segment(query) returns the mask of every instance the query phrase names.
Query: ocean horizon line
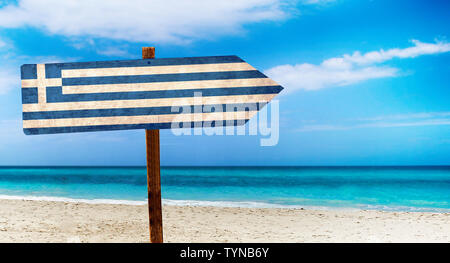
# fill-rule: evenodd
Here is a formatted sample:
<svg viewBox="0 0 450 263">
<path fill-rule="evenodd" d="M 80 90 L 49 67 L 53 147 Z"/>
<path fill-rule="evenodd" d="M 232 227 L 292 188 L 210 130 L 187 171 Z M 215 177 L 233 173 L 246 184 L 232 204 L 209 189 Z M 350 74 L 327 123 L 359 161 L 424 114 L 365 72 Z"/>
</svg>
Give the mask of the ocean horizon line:
<svg viewBox="0 0 450 263">
<path fill-rule="evenodd" d="M 443 165 L 161 165 L 160 168 L 185 168 L 183 167 L 190 168 L 256 168 L 260 167 L 265 168 L 348 168 L 398 168 L 421 168 L 446 167 L 450 168 L 450 164 L 445 164 Z M 146 168 L 146 165 L 0 165 L 0 168 L 14 168 L 18 167 L 23 168 L 40 168 L 44 167 L 51 168 L 93 168 Z"/>
</svg>

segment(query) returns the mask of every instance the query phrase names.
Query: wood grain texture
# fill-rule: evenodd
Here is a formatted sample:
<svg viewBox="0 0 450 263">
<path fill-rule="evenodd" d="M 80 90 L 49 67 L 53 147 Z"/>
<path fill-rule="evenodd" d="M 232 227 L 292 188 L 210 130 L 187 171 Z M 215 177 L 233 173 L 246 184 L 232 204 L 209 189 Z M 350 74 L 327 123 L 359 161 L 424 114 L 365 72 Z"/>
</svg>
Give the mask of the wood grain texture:
<svg viewBox="0 0 450 263">
<path fill-rule="evenodd" d="M 147 175 L 148 197 L 149 226 L 150 238 L 150 243 L 163 243 L 162 217 L 161 194 L 160 165 L 160 143 L 159 130 L 146 130 L 147 161 Z"/>
<path fill-rule="evenodd" d="M 163 243 L 162 213 L 161 196 L 160 164 L 160 141 L 159 130 L 146 130 L 146 144 L 147 166 L 147 176 L 148 198 L 149 225 L 150 239 L 150 243 Z M 155 47 L 142 47 L 142 59 L 155 59 Z"/>
<path fill-rule="evenodd" d="M 180 58 L 154 58 L 155 48 L 144 48 L 143 55 L 146 59 L 104 61 L 34 64 L 26 64 L 21 67 L 23 116 L 24 133 L 28 135 L 134 129 L 179 129 L 178 125 L 169 123 L 174 118 L 173 114 L 183 115 L 190 112 L 179 109 L 192 108 L 198 105 L 202 106 L 203 111 L 197 112 L 203 121 L 195 119 L 194 123 L 202 123 L 206 120 L 215 122 L 221 126 L 241 126 L 243 122 L 235 122 L 216 114 L 211 115 L 209 110 L 214 104 L 214 112 L 218 105 L 223 111 L 232 112 L 245 111 L 248 106 L 260 110 L 259 105 L 264 105 L 283 89 L 275 82 L 237 56 L 184 57 Z M 235 116 L 241 120 L 241 113 L 227 115 Z M 216 120 L 211 120 L 210 116 L 218 116 Z M 179 116 L 189 121 L 189 116 Z"/>
<path fill-rule="evenodd" d="M 142 58 L 145 59 L 154 59 L 155 57 L 155 47 L 143 47 L 142 50 Z"/>
</svg>

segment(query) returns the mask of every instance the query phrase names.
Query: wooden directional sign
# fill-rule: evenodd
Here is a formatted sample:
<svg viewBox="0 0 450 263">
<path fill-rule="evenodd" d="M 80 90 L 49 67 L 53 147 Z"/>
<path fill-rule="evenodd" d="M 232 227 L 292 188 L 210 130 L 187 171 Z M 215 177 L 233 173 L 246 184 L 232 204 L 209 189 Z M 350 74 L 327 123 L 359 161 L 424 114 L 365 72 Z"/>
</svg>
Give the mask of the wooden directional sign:
<svg viewBox="0 0 450 263">
<path fill-rule="evenodd" d="M 21 67 L 23 115 L 23 130 L 27 135 L 132 129 L 162 129 L 182 127 L 216 126 L 240 125 L 245 123 L 262 107 L 284 88 L 254 68 L 237 56 L 213 56 L 207 57 L 173 58 L 69 63 L 27 64 Z"/>
<path fill-rule="evenodd" d="M 21 67 L 23 115 L 23 130 L 27 135 L 133 129 L 146 129 L 148 199 L 150 240 L 153 244 L 163 242 L 160 175 L 160 162 L 159 129 L 197 127 L 235 126 L 244 124 L 284 88 L 236 56 L 225 56 L 154 59 L 155 51 L 154 47 L 143 47 L 143 59 L 137 60 L 42 64 L 26 64 Z"/>
</svg>

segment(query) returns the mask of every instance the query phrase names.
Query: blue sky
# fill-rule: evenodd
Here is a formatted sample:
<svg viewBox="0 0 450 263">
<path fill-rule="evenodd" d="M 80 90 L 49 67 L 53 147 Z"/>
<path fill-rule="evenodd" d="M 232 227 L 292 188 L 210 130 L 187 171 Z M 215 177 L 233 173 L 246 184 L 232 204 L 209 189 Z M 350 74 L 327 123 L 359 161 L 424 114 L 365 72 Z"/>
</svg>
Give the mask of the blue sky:
<svg viewBox="0 0 450 263">
<path fill-rule="evenodd" d="M 167 130 L 161 132 L 161 165 L 450 165 L 450 46 L 448 38 L 450 34 L 450 4 L 446 1 L 311 0 L 307 1 L 252 0 L 232 1 L 154 1 L 150 4 L 140 1 L 25 1 L 0 1 L 0 165 L 145 165 L 145 141 L 144 130 L 33 136 L 25 136 L 22 131 L 19 66 L 26 63 L 65 62 L 141 58 L 141 46 L 156 46 L 156 57 L 204 56 L 236 54 L 283 85 L 286 89 L 277 97 L 280 108 L 280 134 L 278 145 L 270 147 L 260 147 L 261 136 L 176 136 Z"/>
</svg>

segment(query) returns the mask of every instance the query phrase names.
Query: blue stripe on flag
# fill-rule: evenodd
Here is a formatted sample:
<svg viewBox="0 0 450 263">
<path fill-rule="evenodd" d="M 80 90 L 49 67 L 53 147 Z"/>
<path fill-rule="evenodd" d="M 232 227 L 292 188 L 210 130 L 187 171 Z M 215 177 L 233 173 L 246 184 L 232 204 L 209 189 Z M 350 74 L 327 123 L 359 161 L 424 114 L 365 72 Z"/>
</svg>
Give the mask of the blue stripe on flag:
<svg viewBox="0 0 450 263">
<path fill-rule="evenodd" d="M 233 63 L 246 62 L 236 56 L 232 55 L 233 56 L 219 56 L 197 57 L 171 58 L 142 59 L 130 60 L 103 61 L 87 62 L 61 63 L 56 63 L 53 65 L 57 65 L 62 69 L 77 69 L 100 68 L 125 67 L 161 66 L 184 65 L 206 64 L 225 63 Z"/>
<path fill-rule="evenodd" d="M 36 88 L 22 88 L 22 104 L 31 104 L 38 103 L 38 89 Z"/>
<path fill-rule="evenodd" d="M 180 126 L 172 126 L 172 123 L 163 123 L 141 124 L 108 125 L 89 126 L 69 127 L 43 128 L 27 128 L 23 130 L 26 135 L 51 134 L 58 133 L 67 133 L 86 132 L 105 131 L 107 130 L 112 131 L 117 130 L 140 129 L 161 129 L 182 128 L 193 128 L 206 126 L 207 127 L 237 126 L 241 126 L 248 122 L 248 120 L 236 120 L 226 121 L 220 120 L 218 121 L 189 122 L 179 123 L 175 123 Z"/>
<path fill-rule="evenodd" d="M 201 96 L 215 96 L 238 95 L 269 94 L 279 93 L 283 88 L 280 86 L 258 86 L 254 87 L 221 88 L 207 89 L 172 90 L 156 91 L 132 92 L 97 93 L 83 94 L 62 94 L 62 87 L 47 87 L 47 103 L 64 102 L 91 101 L 120 100 L 151 99 L 158 98 L 170 98 L 189 97 L 193 97 L 195 92 L 201 92 Z"/>
<path fill-rule="evenodd" d="M 188 65 L 203 64 L 233 63 L 246 62 L 236 56 L 213 56 L 209 57 L 166 58 L 156 59 L 149 59 L 127 60 L 106 61 L 86 62 L 62 63 L 56 63 L 46 64 L 46 78 L 61 78 L 61 70 L 78 69 L 101 68 L 133 67 L 156 66 Z"/>
<path fill-rule="evenodd" d="M 256 78 L 267 78 L 264 74 L 256 70 L 250 71 L 238 71 L 216 72 L 189 73 L 175 74 L 163 74 L 141 75 L 117 76 L 91 77 L 62 78 L 62 86 L 83 85 L 112 84 L 139 83 L 165 82 L 180 81 L 189 81 L 208 80 L 231 79 Z"/>
<path fill-rule="evenodd" d="M 45 72 L 46 78 L 61 78 L 61 64 L 45 64 Z"/>
<path fill-rule="evenodd" d="M 21 79 L 37 79 L 37 65 L 35 64 L 25 64 L 21 66 Z"/>
<path fill-rule="evenodd" d="M 54 111 L 30 112 L 23 112 L 23 120 L 53 119 L 70 118 L 102 117 L 123 116 L 133 116 L 152 115 L 175 114 L 184 113 L 188 114 L 194 112 L 194 107 L 199 107 L 195 109 L 195 111 L 200 113 L 221 112 L 231 112 L 255 110 L 259 110 L 268 103 L 264 102 L 262 103 L 250 103 L 228 104 L 222 104 L 189 106 L 179 107 L 175 106 L 174 108 L 180 110 L 176 111 L 172 111 L 172 107 L 169 106 L 165 107 L 156 107 L 134 108 L 108 109 L 80 110 Z M 190 111 L 185 108 L 190 107 Z"/>
</svg>

